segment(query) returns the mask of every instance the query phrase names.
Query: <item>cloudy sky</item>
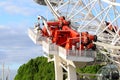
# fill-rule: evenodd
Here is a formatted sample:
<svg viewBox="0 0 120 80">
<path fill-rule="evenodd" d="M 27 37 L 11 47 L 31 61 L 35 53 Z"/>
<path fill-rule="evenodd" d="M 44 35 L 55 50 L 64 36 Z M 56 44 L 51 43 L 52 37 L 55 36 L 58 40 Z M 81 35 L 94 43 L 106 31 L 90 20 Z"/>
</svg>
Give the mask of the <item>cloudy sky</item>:
<svg viewBox="0 0 120 80">
<path fill-rule="evenodd" d="M 38 15 L 47 16 L 49 14 L 47 8 L 43 6 L 41 6 L 37 4 L 32 0 L 0 0 L 0 69 L 3 63 L 4 63 L 6 69 L 9 65 L 11 76 L 11 80 L 13 80 L 13 76 L 17 73 L 16 72 L 20 65 L 24 64 L 25 63 L 32 58 L 43 55 L 42 51 L 41 46 L 35 45 L 28 36 L 27 31 L 29 27 L 33 27 L 34 23 L 37 21 L 37 17 Z M 14 75 L 13 73 L 14 71 Z"/>
</svg>

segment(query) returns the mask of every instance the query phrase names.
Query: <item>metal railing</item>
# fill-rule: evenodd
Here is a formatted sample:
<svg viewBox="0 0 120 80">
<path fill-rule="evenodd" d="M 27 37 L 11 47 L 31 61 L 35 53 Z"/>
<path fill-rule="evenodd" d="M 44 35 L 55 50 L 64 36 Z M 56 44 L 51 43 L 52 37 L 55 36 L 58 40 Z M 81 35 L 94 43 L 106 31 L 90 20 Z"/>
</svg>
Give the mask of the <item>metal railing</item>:
<svg viewBox="0 0 120 80">
<path fill-rule="evenodd" d="M 47 53 L 48 54 L 57 54 L 58 52 L 58 48 L 56 44 L 55 43 L 51 43 L 51 40 L 47 38 L 43 41 L 42 40 L 43 51 Z"/>
<path fill-rule="evenodd" d="M 92 50 L 67 50 L 64 48 L 59 46 L 59 52 L 67 56 L 75 56 L 88 57 L 92 57 L 92 58 L 96 57 L 96 52 Z"/>
<path fill-rule="evenodd" d="M 103 80 L 103 78 L 102 74 L 97 74 L 85 73 L 77 73 L 79 78 L 78 80 L 80 79 L 81 80 Z"/>
</svg>

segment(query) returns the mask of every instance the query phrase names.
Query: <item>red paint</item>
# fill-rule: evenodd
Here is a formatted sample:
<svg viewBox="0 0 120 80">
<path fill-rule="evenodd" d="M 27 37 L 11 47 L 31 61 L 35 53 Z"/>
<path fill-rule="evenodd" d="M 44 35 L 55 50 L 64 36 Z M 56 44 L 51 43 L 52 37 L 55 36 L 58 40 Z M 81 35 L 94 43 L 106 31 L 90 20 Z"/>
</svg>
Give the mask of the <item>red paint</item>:
<svg viewBox="0 0 120 80">
<path fill-rule="evenodd" d="M 94 43 L 93 45 L 93 41 L 97 41 L 97 37 L 94 35 L 92 35 L 87 32 L 78 33 L 77 31 L 73 30 L 70 26 L 70 22 L 66 20 L 65 19 L 64 17 L 60 17 L 57 21 L 51 21 L 47 22 L 48 28 L 50 32 L 50 35 L 48 34 L 46 29 L 45 26 L 42 30 L 43 34 L 43 36 L 50 37 L 50 39 L 51 39 L 53 43 L 55 43 L 60 46 L 65 48 L 67 50 L 71 50 L 74 45 L 74 48 L 78 50 L 91 49 L 95 48 Z"/>
</svg>

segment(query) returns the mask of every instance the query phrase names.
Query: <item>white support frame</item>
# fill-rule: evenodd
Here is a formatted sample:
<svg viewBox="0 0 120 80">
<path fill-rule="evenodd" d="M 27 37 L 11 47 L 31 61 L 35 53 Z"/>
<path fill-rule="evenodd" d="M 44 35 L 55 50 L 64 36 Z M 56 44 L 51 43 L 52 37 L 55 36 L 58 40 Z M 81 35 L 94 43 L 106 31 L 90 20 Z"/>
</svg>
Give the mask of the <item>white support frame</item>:
<svg viewBox="0 0 120 80">
<path fill-rule="evenodd" d="M 117 22 L 120 21 L 120 13 L 118 9 L 115 7 L 120 7 L 120 3 L 118 3 L 114 0 L 113 2 L 109 0 L 80 0 L 76 1 L 70 0 L 56 0 L 56 3 L 54 3 L 58 5 L 54 6 L 51 3 L 52 0 L 45 0 L 45 4 L 46 3 L 48 7 L 51 11 L 55 18 L 56 19 L 57 19 L 61 16 L 65 15 L 65 16 L 67 15 L 66 19 L 72 21 L 72 22 L 76 22 L 80 25 L 78 26 L 77 27 L 77 31 L 80 32 L 84 31 L 85 28 L 87 32 L 92 31 L 88 28 L 92 23 L 93 25 L 91 26 L 94 27 L 93 32 L 94 30 L 94 34 L 95 34 L 99 37 L 97 38 L 101 40 L 102 41 L 93 43 L 97 45 L 97 47 L 102 47 L 110 51 L 111 51 L 111 56 L 115 57 L 120 56 L 120 54 L 118 55 L 114 55 L 117 53 L 114 53 L 115 49 L 116 51 L 120 50 L 120 45 L 118 45 L 116 46 L 117 43 L 120 43 L 120 27 L 116 30 L 114 26 L 113 28 L 115 32 L 113 32 L 108 29 L 110 26 L 111 25 L 116 26 L 120 26 L 120 23 Z M 75 67 L 71 65 L 67 65 L 66 63 L 65 67 L 62 63 L 61 65 L 61 57 L 62 59 L 64 58 L 57 54 L 54 54 L 55 71 L 56 77 L 55 79 L 57 80 L 61 80 L 63 79 L 63 75 L 62 68 L 65 68 L 67 70 L 68 74 L 68 80 L 77 80 L 76 71 L 75 72 Z M 64 13 L 60 12 L 63 8 L 64 10 L 66 6 L 72 6 L 71 11 L 65 12 Z M 104 51 L 103 53 L 106 57 L 107 58 L 113 62 L 120 64 L 120 62 L 109 58 Z M 104 26 L 106 25 L 102 22 L 106 21 L 106 20 L 110 22 L 111 23 L 107 26 Z M 114 15 L 115 15 L 114 18 L 111 17 L 110 10 L 112 10 Z M 98 4 L 100 11 L 97 12 L 96 4 Z M 104 33 L 104 31 L 109 31 L 107 32 L 111 34 Z M 112 35 L 112 39 L 110 38 L 105 38 L 108 35 L 108 37 L 111 37 Z M 92 12 L 99 13 L 95 15 Z M 97 22 L 93 24 L 93 22 L 95 21 Z M 44 26 L 47 28 L 47 26 L 48 25 Z M 93 26 L 94 24 L 97 26 Z M 106 35 L 106 36 L 102 36 L 102 35 Z M 104 39 L 100 39 L 101 37 Z M 75 8 L 80 7 L 77 9 Z M 48 30 L 48 34 L 49 32 L 49 30 L 47 29 Z M 77 61 L 77 58 L 73 58 L 76 59 Z M 45 20 L 44 23 L 46 23 Z M 108 40 L 108 44 L 107 42 Z M 99 51 L 101 51 L 100 49 Z M 64 59 L 66 59 L 65 57 Z M 76 5 L 73 5 L 74 4 Z M 117 25 L 114 25 L 115 24 Z M 113 52 L 113 55 L 112 53 Z M 67 63 L 67 60 L 66 61 Z"/>
</svg>

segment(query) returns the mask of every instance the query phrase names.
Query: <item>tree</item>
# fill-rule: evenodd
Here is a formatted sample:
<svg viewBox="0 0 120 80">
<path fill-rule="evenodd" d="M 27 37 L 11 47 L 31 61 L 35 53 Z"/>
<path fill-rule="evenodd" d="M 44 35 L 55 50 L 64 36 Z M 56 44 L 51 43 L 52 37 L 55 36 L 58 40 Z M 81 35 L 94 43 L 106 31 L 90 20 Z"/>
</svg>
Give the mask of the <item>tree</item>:
<svg viewBox="0 0 120 80">
<path fill-rule="evenodd" d="M 15 80 L 55 80 L 54 65 L 54 63 L 52 62 L 47 63 L 49 62 L 47 62 L 47 58 L 43 57 L 38 57 L 34 59 L 31 59 L 28 63 L 24 64 L 21 66 L 19 68 L 17 72 L 17 74 L 14 79 Z"/>
<path fill-rule="evenodd" d="M 15 80 L 55 80 L 54 64 L 53 62 L 49 62 L 48 64 L 47 59 L 48 58 L 42 57 L 38 57 L 34 59 L 32 59 L 25 64 L 24 64 L 21 66 L 19 68 L 17 72 L 17 74 L 14 79 Z M 82 68 L 77 68 L 77 73 L 90 73 L 94 74 L 98 72 L 97 71 L 103 66 L 99 65 L 92 65 L 90 66 L 86 66 Z"/>
</svg>

